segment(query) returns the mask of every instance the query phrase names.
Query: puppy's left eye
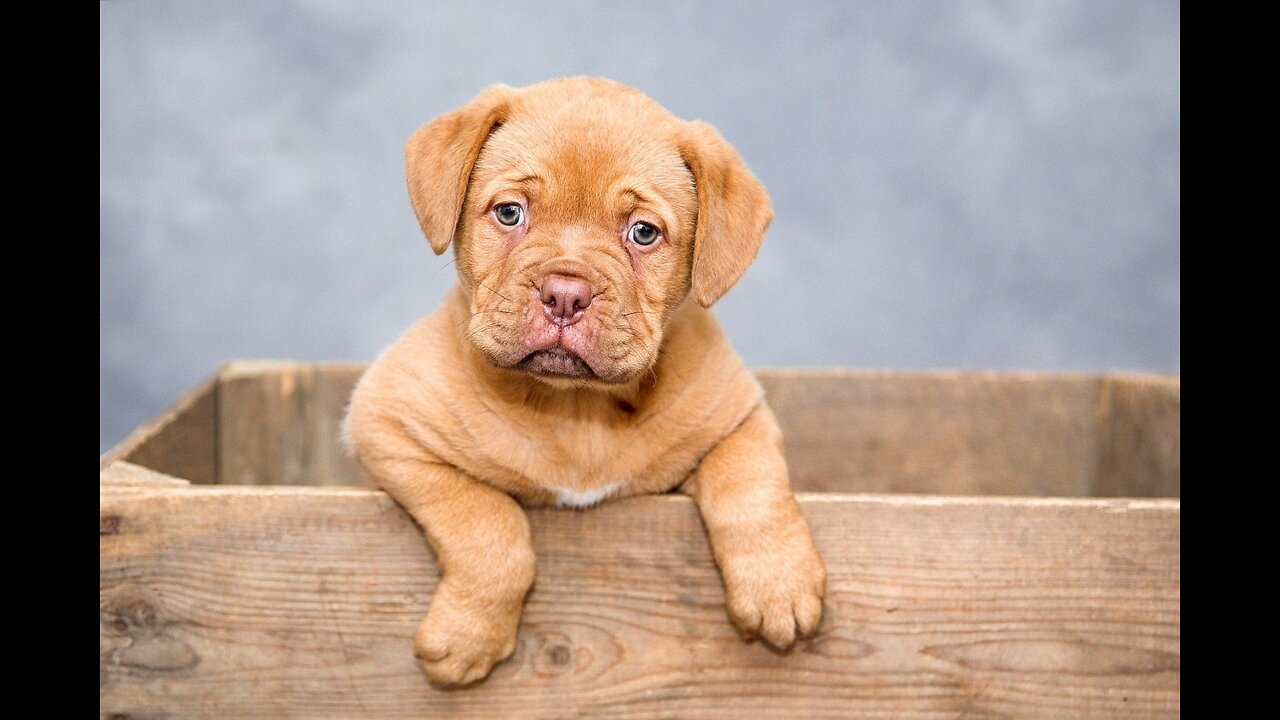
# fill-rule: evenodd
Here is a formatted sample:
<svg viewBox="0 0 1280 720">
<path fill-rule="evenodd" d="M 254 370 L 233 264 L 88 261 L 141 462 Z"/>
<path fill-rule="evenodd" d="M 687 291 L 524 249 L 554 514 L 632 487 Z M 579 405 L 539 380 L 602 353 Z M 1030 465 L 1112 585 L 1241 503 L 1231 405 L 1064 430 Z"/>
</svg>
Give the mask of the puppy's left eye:
<svg viewBox="0 0 1280 720">
<path fill-rule="evenodd" d="M 520 224 L 524 218 L 524 211 L 522 207 L 515 203 L 505 203 L 499 205 L 494 208 L 493 212 L 499 223 L 505 226 L 512 227 Z"/>
<path fill-rule="evenodd" d="M 654 226 L 644 222 L 637 222 L 631 226 L 628 232 L 628 239 L 635 244 L 642 247 L 652 246 L 660 237 L 662 233 Z"/>
</svg>

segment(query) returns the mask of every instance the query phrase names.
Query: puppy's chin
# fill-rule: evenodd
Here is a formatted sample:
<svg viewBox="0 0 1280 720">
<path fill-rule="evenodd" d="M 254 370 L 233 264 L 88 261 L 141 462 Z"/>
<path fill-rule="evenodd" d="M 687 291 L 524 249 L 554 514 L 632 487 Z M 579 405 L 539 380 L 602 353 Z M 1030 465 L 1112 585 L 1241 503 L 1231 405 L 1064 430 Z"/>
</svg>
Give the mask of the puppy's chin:
<svg viewBox="0 0 1280 720">
<path fill-rule="evenodd" d="M 525 371 L 538 376 L 556 378 L 589 379 L 597 377 L 595 372 L 587 362 L 577 355 L 562 347 L 555 347 L 550 349 L 532 352 L 518 363 L 518 367 Z"/>
<path fill-rule="evenodd" d="M 598 359 L 583 357 L 563 347 L 558 346 L 528 353 L 521 348 L 499 342 L 487 337 L 473 336 L 473 344 L 487 363 L 493 367 L 529 376 L 559 389 L 580 389 L 586 386 L 615 386 L 629 383 L 643 376 L 649 369 L 656 358 L 627 357 L 618 362 L 604 362 Z"/>
</svg>

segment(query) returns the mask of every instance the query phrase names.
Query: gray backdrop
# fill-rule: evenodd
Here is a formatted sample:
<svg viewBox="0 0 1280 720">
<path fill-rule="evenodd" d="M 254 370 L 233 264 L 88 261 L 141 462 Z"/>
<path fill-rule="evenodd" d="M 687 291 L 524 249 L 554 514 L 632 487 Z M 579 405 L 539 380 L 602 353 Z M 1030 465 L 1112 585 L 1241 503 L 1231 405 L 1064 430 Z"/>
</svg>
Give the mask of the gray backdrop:
<svg viewBox="0 0 1280 720">
<path fill-rule="evenodd" d="M 432 310 L 454 278 L 449 258 L 433 256 L 415 225 L 403 188 L 401 144 L 419 124 L 464 102 L 492 82 L 522 85 L 562 74 L 599 74 L 637 86 L 682 117 L 709 120 L 737 147 L 771 192 L 777 216 L 756 265 L 715 310 L 743 357 L 754 366 L 829 366 L 1177 370 L 1180 350 L 1180 19 L 1178 2 L 655 2 L 108 2 L 100 5 L 100 327 L 101 449 L 108 447 L 228 358 L 370 359 L 414 320 Z"/>
</svg>

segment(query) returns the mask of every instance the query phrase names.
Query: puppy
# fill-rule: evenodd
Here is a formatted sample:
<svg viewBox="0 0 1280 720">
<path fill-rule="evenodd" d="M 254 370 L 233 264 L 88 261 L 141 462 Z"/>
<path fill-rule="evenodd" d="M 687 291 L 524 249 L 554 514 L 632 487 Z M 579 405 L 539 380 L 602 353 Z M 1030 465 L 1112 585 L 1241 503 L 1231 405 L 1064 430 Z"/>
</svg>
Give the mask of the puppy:
<svg viewBox="0 0 1280 720">
<path fill-rule="evenodd" d="M 454 243 L 459 281 L 434 313 L 414 325 L 373 363 L 355 388 L 346 420 L 347 439 L 369 476 L 419 522 L 442 570 L 441 580 L 414 641 L 429 680 L 447 686 L 479 681 L 515 650 L 522 605 L 535 577 L 535 558 L 523 506 L 587 507 L 612 498 L 680 490 L 697 501 L 723 581 L 728 615 L 740 631 L 783 649 L 818 630 L 827 573 L 789 486 L 780 430 L 755 381 L 707 309 L 735 283 L 756 255 L 772 216 L 769 197 L 736 153 L 708 123 L 681 121 L 636 89 L 599 78 L 573 77 L 515 89 L 500 84 L 419 129 L 405 145 L 409 197 L 422 229 L 437 255 Z"/>
</svg>

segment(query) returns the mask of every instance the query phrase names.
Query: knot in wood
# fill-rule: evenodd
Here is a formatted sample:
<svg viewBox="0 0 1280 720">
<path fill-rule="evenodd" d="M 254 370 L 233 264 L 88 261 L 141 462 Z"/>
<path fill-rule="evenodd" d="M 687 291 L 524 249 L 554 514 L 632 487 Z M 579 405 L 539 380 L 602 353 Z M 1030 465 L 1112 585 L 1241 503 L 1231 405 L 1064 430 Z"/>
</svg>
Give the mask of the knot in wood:
<svg viewBox="0 0 1280 720">
<path fill-rule="evenodd" d="M 552 665 L 561 666 L 569 664 L 572 654 L 570 648 L 564 645 L 557 644 L 551 647 L 549 651 L 549 659 Z"/>
<path fill-rule="evenodd" d="M 571 673 L 578 673 L 591 663 L 592 653 L 584 647 L 576 647 L 566 635 L 556 632 L 541 634 L 537 639 L 536 651 L 533 656 L 533 670 L 541 677 L 551 677 Z"/>
</svg>

